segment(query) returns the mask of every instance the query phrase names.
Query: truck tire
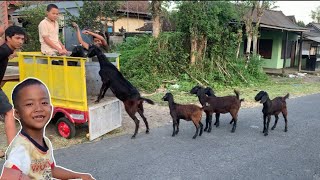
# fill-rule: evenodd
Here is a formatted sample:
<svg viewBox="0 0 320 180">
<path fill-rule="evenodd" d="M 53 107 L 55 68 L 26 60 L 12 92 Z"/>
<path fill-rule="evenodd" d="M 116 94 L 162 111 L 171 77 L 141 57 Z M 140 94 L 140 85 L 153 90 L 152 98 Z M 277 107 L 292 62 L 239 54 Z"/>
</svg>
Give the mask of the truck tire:
<svg viewBox="0 0 320 180">
<path fill-rule="evenodd" d="M 71 122 L 66 117 L 63 117 L 59 118 L 56 124 L 56 128 L 59 135 L 67 139 L 70 139 L 74 137 L 76 133 L 75 125 Z"/>
</svg>

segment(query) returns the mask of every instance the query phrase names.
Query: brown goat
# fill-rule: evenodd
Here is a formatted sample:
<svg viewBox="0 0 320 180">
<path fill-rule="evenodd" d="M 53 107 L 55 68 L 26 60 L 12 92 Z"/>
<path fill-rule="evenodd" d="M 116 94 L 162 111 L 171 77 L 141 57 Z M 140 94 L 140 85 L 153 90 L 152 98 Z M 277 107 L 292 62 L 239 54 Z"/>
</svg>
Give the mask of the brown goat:
<svg viewBox="0 0 320 180">
<path fill-rule="evenodd" d="M 260 91 L 255 97 L 255 100 L 258 101 L 263 104 L 263 110 L 262 108 L 264 123 L 263 121 L 264 127 L 263 132 L 265 137 L 266 136 L 268 135 L 269 124 L 271 119 L 271 115 L 274 115 L 275 117 L 275 121 L 274 126 L 270 129 L 273 130 L 274 130 L 277 124 L 279 117 L 277 116 L 281 113 L 282 113 L 285 121 L 285 130 L 283 131 L 287 132 L 287 113 L 286 99 L 289 98 L 289 92 L 286 96 L 282 97 L 277 97 L 272 100 L 269 99 L 269 97 L 268 93 L 264 91 Z M 268 118 L 268 120 L 266 123 L 266 118 Z"/>
<path fill-rule="evenodd" d="M 196 128 L 196 132 L 192 139 L 196 138 L 198 134 L 199 128 L 200 126 L 200 131 L 199 136 L 201 136 L 203 131 L 203 124 L 201 123 L 202 113 L 203 112 L 202 108 L 196 105 L 188 104 L 189 105 L 184 105 L 178 104 L 174 102 L 173 95 L 170 93 L 166 93 L 164 97 L 162 98 L 164 101 L 168 101 L 170 110 L 170 115 L 172 116 L 173 122 L 173 133 L 172 135 L 173 137 L 178 134 L 179 131 L 179 127 L 180 119 L 183 119 L 187 121 L 192 121 L 194 124 Z M 175 131 L 175 127 L 177 127 L 176 129 Z"/>
<path fill-rule="evenodd" d="M 241 106 L 241 102 L 245 100 L 244 99 L 240 99 L 239 96 L 239 92 L 235 90 L 234 91 L 236 95 L 237 96 L 228 96 L 220 97 L 206 96 L 206 93 L 204 88 L 200 88 L 197 92 L 197 97 L 198 95 L 199 99 L 203 99 L 206 103 L 206 104 L 203 108 L 203 110 L 209 114 L 211 119 L 209 121 L 209 125 L 208 132 L 211 132 L 212 126 L 212 114 L 216 112 L 216 121 L 215 123 L 218 128 L 219 124 L 219 120 L 220 114 L 230 113 L 232 117 L 232 119 L 230 122 L 231 125 L 233 122 L 233 127 L 231 131 L 232 133 L 235 132 L 237 123 L 238 116 L 238 112 Z"/>
</svg>

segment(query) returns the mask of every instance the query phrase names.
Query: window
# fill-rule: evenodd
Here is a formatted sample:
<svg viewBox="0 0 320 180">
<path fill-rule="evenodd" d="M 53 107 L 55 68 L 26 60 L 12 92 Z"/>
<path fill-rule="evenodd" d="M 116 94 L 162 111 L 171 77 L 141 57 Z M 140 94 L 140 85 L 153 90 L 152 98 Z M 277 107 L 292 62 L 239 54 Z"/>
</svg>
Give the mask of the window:
<svg viewBox="0 0 320 180">
<path fill-rule="evenodd" d="M 287 44 L 287 46 L 286 59 L 291 57 L 292 46 L 294 42 L 295 41 L 288 41 Z M 281 59 L 284 59 L 284 55 L 285 45 L 285 40 L 282 41 L 282 46 Z"/>
<path fill-rule="evenodd" d="M 271 59 L 272 55 L 272 48 L 273 40 L 271 39 L 260 39 L 259 42 L 259 54 L 263 57 L 261 58 L 267 59 Z"/>
</svg>

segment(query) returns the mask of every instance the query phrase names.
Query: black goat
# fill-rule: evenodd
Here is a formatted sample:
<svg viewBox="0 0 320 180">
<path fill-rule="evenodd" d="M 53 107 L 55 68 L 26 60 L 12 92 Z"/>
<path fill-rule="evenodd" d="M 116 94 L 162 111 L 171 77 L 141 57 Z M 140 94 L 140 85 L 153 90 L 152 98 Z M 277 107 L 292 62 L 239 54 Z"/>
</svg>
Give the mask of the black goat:
<svg viewBox="0 0 320 180">
<path fill-rule="evenodd" d="M 289 98 L 289 93 L 283 97 L 277 97 L 272 100 L 270 100 L 268 93 L 264 91 L 260 91 L 255 97 L 255 100 L 258 101 L 263 104 L 263 108 L 262 110 L 263 116 L 264 122 L 263 120 L 264 127 L 263 132 L 266 137 L 268 134 L 269 124 L 271 119 L 271 115 L 274 115 L 275 117 L 275 121 L 274 126 L 270 129 L 273 130 L 274 130 L 277 124 L 279 118 L 278 116 L 281 111 L 285 121 L 285 130 L 283 131 L 287 132 L 287 113 L 286 99 Z M 268 120 L 266 123 L 266 118 L 268 118 Z"/>
<path fill-rule="evenodd" d="M 239 92 L 235 90 L 234 93 L 235 91 L 236 96 L 231 96 L 217 97 L 213 95 L 214 96 L 206 96 L 208 93 L 209 88 L 203 88 L 199 87 L 201 88 L 197 88 L 197 94 L 196 94 L 201 102 L 206 104 L 203 106 L 203 110 L 208 114 L 208 122 L 209 126 L 207 131 L 211 133 L 212 125 L 212 114 L 216 112 L 216 121 L 215 123 L 216 127 L 219 127 L 219 122 L 220 114 L 230 113 L 232 117 L 232 119 L 230 122 L 231 125 L 233 122 L 233 127 L 231 132 L 235 132 L 237 123 L 238 116 L 238 112 L 241 106 L 241 102 L 245 100 L 244 99 L 240 99 L 239 96 Z M 215 93 L 211 90 L 212 91 L 208 94 L 212 94 Z"/>
<path fill-rule="evenodd" d="M 99 61 L 100 67 L 99 75 L 100 75 L 102 83 L 103 83 L 98 96 L 96 102 L 99 102 L 104 96 L 109 87 L 114 94 L 114 95 L 124 103 L 125 109 L 128 114 L 134 121 L 136 126 L 134 134 L 132 137 L 134 139 L 138 131 L 139 125 L 139 120 L 135 115 L 137 111 L 142 118 L 146 126 L 146 133 L 149 133 L 149 128 L 147 120 L 143 113 L 144 112 L 143 103 L 145 101 L 150 104 L 155 104 L 152 100 L 145 98 L 141 97 L 139 91 L 127 80 L 123 76 L 118 70 L 106 57 L 98 47 L 94 45 L 90 45 L 88 52 L 88 57 L 92 57 L 96 55 Z"/>
<path fill-rule="evenodd" d="M 170 114 L 173 120 L 173 132 L 172 136 L 173 136 L 177 135 L 179 131 L 179 127 L 180 119 L 183 119 L 187 121 L 192 121 L 194 124 L 196 128 L 196 132 L 192 139 L 196 138 L 198 134 L 199 128 L 200 126 L 200 131 L 199 136 L 201 136 L 203 131 L 203 124 L 201 123 L 202 113 L 203 110 L 199 106 L 191 104 L 185 105 L 178 104 L 174 102 L 174 99 L 172 94 L 170 93 L 166 93 L 164 97 L 162 98 L 164 101 L 168 101 L 170 110 Z M 177 130 L 175 130 L 175 127 L 177 127 Z"/>
<path fill-rule="evenodd" d="M 210 87 L 204 88 L 198 85 L 194 87 L 190 90 L 191 95 L 192 94 L 198 95 L 197 94 L 197 92 L 201 90 L 203 90 L 206 95 L 209 96 L 216 97 L 214 92 Z M 208 130 L 209 122 L 212 118 L 212 114 L 209 113 L 209 111 L 205 110 L 204 111 L 206 115 L 206 127 L 205 125 L 204 131 L 212 132 L 211 131 L 211 129 Z M 201 97 L 200 93 L 197 97 L 198 97 L 199 101 L 202 106 L 202 107 L 206 106 L 206 98 L 201 98 Z M 216 113 L 216 119 L 218 119 L 220 115 L 219 113 Z M 213 124 L 216 125 L 217 121 Z M 218 124 L 217 128 L 219 126 Z"/>
</svg>

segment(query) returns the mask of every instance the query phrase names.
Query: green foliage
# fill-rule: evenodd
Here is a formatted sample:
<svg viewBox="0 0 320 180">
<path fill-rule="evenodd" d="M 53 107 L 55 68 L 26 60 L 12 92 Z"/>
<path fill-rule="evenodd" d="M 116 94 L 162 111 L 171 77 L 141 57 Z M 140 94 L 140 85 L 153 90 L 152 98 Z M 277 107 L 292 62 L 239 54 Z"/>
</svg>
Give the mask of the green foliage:
<svg viewBox="0 0 320 180">
<path fill-rule="evenodd" d="M 46 15 L 46 6 L 44 5 L 38 5 L 33 8 L 27 8 L 21 12 L 21 16 L 22 16 L 24 20 L 28 22 L 27 26 L 25 28 L 27 35 L 27 40 L 24 46 L 23 47 L 23 51 L 40 51 L 41 46 L 39 40 L 39 34 L 38 27 L 39 23 L 43 20 Z"/>
<path fill-rule="evenodd" d="M 81 29 L 100 30 L 101 32 L 105 32 L 105 28 L 101 22 L 102 18 L 111 18 L 112 20 L 116 20 L 117 18 L 116 13 L 119 7 L 120 3 L 119 1 L 84 1 L 82 8 L 78 6 L 79 16 L 76 16 L 72 14 L 66 9 L 66 15 L 65 13 L 66 20 L 66 24 L 70 26 L 71 26 L 71 22 L 76 22 L 79 26 Z"/>
<path fill-rule="evenodd" d="M 311 17 L 314 22 L 319 23 L 320 23 L 320 6 L 318 6 L 315 10 L 311 10 Z"/>
<path fill-rule="evenodd" d="M 306 27 L 306 26 L 303 21 L 300 21 L 300 19 L 297 23 L 298 26 L 302 27 Z"/>
<path fill-rule="evenodd" d="M 199 83 L 212 87 L 218 90 L 226 87 L 237 86 L 247 86 L 254 85 L 267 80 L 266 76 L 261 68 L 262 62 L 258 57 L 252 57 L 250 62 L 247 66 L 243 58 L 236 59 L 236 52 L 238 40 L 237 32 L 242 26 L 238 23 L 242 17 L 232 3 L 223 1 L 215 2 L 208 1 L 199 3 L 194 1 L 185 1 L 180 3 L 178 7 L 179 11 L 171 13 L 169 19 L 174 21 L 177 26 L 177 32 L 160 34 L 159 38 L 155 39 L 148 36 L 127 38 L 126 42 L 118 46 L 117 50 L 122 54 L 121 59 L 121 70 L 128 79 L 136 86 L 147 91 L 154 91 L 162 86 L 170 90 L 180 90 L 188 92 L 193 86 Z M 189 65 L 190 37 L 192 34 L 198 36 L 205 35 L 207 38 L 207 45 L 204 58 L 193 65 Z M 178 84 L 178 86 L 170 86 L 174 84 Z"/>
<path fill-rule="evenodd" d="M 183 33 L 162 33 L 156 40 L 149 36 L 135 37 L 127 38 L 125 42 L 117 47 L 117 51 L 121 53 L 121 70 L 125 77 L 129 78 L 131 82 L 138 87 L 148 91 L 154 91 L 162 85 L 166 80 L 168 81 L 177 80 L 179 75 L 181 74 L 181 68 L 188 66 L 187 60 L 188 54 L 184 48 L 185 43 L 183 39 L 184 35 Z"/>
</svg>

